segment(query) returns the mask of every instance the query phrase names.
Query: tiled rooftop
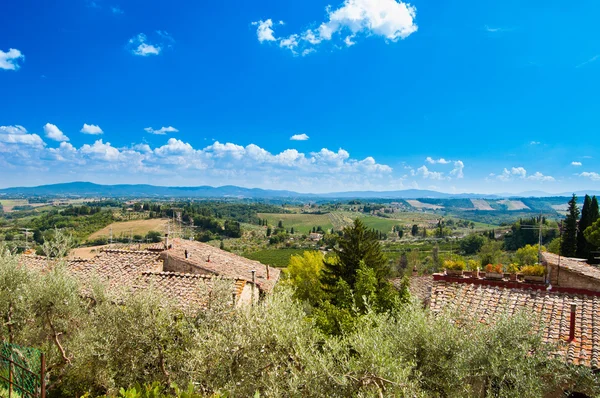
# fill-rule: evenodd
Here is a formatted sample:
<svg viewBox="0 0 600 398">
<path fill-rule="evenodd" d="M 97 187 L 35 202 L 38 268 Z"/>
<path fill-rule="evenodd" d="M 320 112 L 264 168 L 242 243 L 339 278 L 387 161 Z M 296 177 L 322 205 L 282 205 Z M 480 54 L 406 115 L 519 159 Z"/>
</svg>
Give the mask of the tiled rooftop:
<svg viewBox="0 0 600 398">
<path fill-rule="evenodd" d="M 225 279 L 220 277 L 201 275 L 185 274 L 170 272 L 162 272 L 144 271 L 138 279 L 134 288 L 151 288 L 163 294 L 163 296 L 173 300 L 181 306 L 185 308 L 206 308 L 211 297 L 211 293 L 216 283 L 222 282 L 227 285 L 231 292 L 230 297 L 235 293 L 237 299 L 241 294 L 246 282 L 242 280 Z"/>
<path fill-rule="evenodd" d="M 204 307 L 210 295 L 216 279 L 223 280 L 231 284 L 232 293 L 236 293 L 236 297 L 240 297 L 247 281 L 237 278 L 231 278 L 227 276 L 219 277 L 212 275 L 196 275 L 168 272 L 163 272 L 163 264 L 158 253 L 146 251 L 106 249 L 91 259 L 66 259 L 65 264 L 68 270 L 84 285 L 85 290 L 94 279 L 106 284 L 108 289 L 125 290 L 152 287 L 166 296 L 175 299 L 178 304 L 184 308 L 197 306 Z M 53 266 L 56 262 L 45 257 L 32 255 L 22 255 L 20 261 L 22 265 L 44 272 Z"/>
<path fill-rule="evenodd" d="M 518 309 L 527 309 L 532 311 L 539 321 L 537 328 L 542 334 L 544 341 L 558 344 L 560 353 L 569 363 L 596 368 L 600 368 L 600 297 L 596 295 L 587 295 L 548 291 L 544 289 L 524 289 L 468 283 L 436 278 L 433 282 L 430 305 L 430 309 L 435 312 L 446 309 L 487 324 L 492 323 L 502 313 L 514 314 Z M 570 303 L 576 304 L 575 340 L 569 342 Z"/>
<path fill-rule="evenodd" d="M 586 261 L 587 260 L 570 258 L 561 256 L 560 258 L 555 254 L 547 252 L 542 252 L 542 257 L 544 262 L 555 265 L 561 264 L 560 265 L 561 268 L 565 268 L 572 272 L 591 278 L 596 279 L 600 284 L 600 268 L 587 264 Z"/>
<path fill-rule="evenodd" d="M 161 253 L 161 258 L 165 260 L 168 256 L 189 264 L 201 270 L 221 276 L 252 281 L 252 270 L 256 270 L 255 281 L 257 286 L 264 291 L 271 291 L 277 282 L 280 276 L 280 270 L 273 267 L 269 267 L 269 277 L 267 280 L 267 266 L 257 261 L 250 260 L 204 243 L 179 239 L 172 239 L 172 248 Z M 187 249 L 188 257 L 184 257 Z"/>
</svg>

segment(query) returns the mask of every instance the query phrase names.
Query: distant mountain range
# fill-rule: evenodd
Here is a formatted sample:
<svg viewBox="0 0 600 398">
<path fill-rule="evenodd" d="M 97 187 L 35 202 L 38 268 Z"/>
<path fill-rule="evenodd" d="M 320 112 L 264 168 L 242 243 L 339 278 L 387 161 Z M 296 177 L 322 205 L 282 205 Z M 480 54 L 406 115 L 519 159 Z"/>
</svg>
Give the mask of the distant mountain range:
<svg viewBox="0 0 600 398">
<path fill-rule="evenodd" d="M 360 198 L 369 199 L 408 199 L 431 198 L 439 199 L 456 198 L 471 198 L 494 199 L 514 197 L 538 197 L 571 196 L 573 192 L 554 194 L 538 191 L 533 191 L 516 194 L 509 193 L 493 194 L 462 193 L 458 194 L 451 194 L 428 190 L 411 189 L 392 191 L 354 191 L 316 194 L 308 193 L 301 193 L 284 190 L 272 190 L 231 186 L 212 187 L 208 186 L 184 187 L 175 187 L 129 184 L 103 185 L 87 182 L 72 182 L 32 187 L 19 187 L 0 189 L 0 195 L 23 196 L 89 197 L 133 197 L 156 198 L 240 198 L 263 199 L 285 198 L 290 199 L 316 199 L 320 198 L 343 199 Z M 600 196 L 600 191 L 579 191 L 574 193 L 580 196 L 587 194 Z"/>
</svg>

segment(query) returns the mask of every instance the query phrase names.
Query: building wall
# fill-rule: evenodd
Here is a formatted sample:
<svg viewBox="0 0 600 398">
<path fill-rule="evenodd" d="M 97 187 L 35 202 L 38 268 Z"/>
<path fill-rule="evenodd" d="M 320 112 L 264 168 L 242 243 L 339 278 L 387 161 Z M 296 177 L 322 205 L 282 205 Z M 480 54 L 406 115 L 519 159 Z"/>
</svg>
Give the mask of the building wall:
<svg viewBox="0 0 600 398">
<path fill-rule="evenodd" d="M 168 272 L 173 272 L 193 274 L 199 274 L 203 275 L 210 274 L 216 274 L 213 272 L 195 265 L 193 265 L 183 259 L 176 258 L 171 256 L 162 256 L 164 261 L 163 266 L 163 271 Z"/>
<path fill-rule="evenodd" d="M 600 285 L 597 280 L 573 272 L 568 269 L 562 267 L 558 271 L 558 266 L 554 264 L 547 264 L 550 268 L 550 284 L 557 286 L 567 288 L 583 289 L 593 291 L 600 292 Z"/>
<path fill-rule="evenodd" d="M 238 306 L 253 303 L 252 296 L 252 290 L 254 286 L 254 303 L 257 303 L 259 300 L 259 289 L 249 282 L 247 282 L 244 287 L 240 295 L 236 304 Z"/>
</svg>

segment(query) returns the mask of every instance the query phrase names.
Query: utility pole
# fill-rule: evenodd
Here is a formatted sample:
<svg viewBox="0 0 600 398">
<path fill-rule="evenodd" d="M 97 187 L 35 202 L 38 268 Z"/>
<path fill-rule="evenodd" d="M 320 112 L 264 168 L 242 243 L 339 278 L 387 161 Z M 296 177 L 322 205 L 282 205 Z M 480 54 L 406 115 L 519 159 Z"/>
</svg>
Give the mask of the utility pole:
<svg viewBox="0 0 600 398">
<path fill-rule="evenodd" d="M 110 238 L 109 236 L 109 240 L 111 246 L 113 243 L 113 230 L 111 226 L 109 229 Z"/>
</svg>

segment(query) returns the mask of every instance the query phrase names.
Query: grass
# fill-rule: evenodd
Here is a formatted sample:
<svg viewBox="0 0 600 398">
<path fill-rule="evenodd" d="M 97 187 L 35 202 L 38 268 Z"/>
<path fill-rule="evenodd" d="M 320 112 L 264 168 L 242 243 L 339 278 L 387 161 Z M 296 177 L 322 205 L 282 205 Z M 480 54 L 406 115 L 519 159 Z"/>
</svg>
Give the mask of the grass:
<svg viewBox="0 0 600 398">
<path fill-rule="evenodd" d="M 0 200 L 0 204 L 2 205 L 4 212 L 8 212 L 7 213 L 12 211 L 13 207 L 18 206 L 24 206 L 29 204 L 28 200 L 24 199 L 2 199 L 4 200 Z"/>
<path fill-rule="evenodd" d="M 89 236 L 88 240 L 93 240 L 102 237 L 108 237 L 110 234 L 110 229 L 112 228 L 113 237 L 118 237 L 122 235 L 129 236 L 130 233 L 134 235 L 145 235 L 150 231 L 166 232 L 166 227 L 169 221 L 168 219 L 150 219 L 148 220 L 137 220 L 112 223 L 98 231 L 95 232 Z"/>
<path fill-rule="evenodd" d="M 275 267 L 282 268 L 287 267 L 290 259 L 292 255 L 302 255 L 304 251 L 306 251 L 309 249 L 264 249 L 251 253 L 247 253 L 243 256 L 249 259 L 258 261 L 264 264 Z"/>
<path fill-rule="evenodd" d="M 328 215 L 329 214 L 288 214 L 266 213 L 258 213 L 258 218 L 267 219 L 269 224 L 273 226 L 277 226 L 278 222 L 282 220 L 284 228 L 289 229 L 293 227 L 296 233 L 297 232 L 306 234 L 312 231 L 312 228 L 320 226 L 324 230 L 333 228 L 333 225 Z"/>
</svg>

